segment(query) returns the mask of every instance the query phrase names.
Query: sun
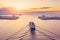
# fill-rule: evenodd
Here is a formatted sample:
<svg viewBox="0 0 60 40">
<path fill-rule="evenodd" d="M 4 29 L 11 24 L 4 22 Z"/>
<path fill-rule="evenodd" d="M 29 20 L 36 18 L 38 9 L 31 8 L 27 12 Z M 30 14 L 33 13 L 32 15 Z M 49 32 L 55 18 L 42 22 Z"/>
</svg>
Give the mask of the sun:
<svg viewBox="0 0 60 40">
<path fill-rule="evenodd" d="M 15 6 L 15 9 L 18 10 L 22 10 L 23 8 L 24 7 Z"/>
<path fill-rule="evenodd" d="M 27 9 L 26 7 L 17 5 L 13 7 L 18 11 L 18 10 L 22 10 Z"/>
</svg>

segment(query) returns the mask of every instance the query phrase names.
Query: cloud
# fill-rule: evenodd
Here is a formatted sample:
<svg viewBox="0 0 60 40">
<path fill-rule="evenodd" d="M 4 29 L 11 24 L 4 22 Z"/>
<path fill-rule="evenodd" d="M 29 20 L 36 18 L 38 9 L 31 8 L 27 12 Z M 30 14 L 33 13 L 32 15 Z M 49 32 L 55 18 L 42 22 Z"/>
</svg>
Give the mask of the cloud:
<svg viewBox="0 0 60 40">
<path fill-rule="evenodd" d="M 10 8 L 0 8 L 0 15 L 11 14 L 15 13 L 15 11 Z"/>
<path fill-rule="evenodd" d="M 14 15 L 19 14 L 26 14 L 26 11 L 20 11 L 22 10 L 17 11 L 12 8 L 8 7 L 9 8 L 0 8 L 0 15 L 11 15 L 16 14 Z"/>
<path fill-rule="evenodd" d="M 42 7 L 40 8 L 30 8 L 30 10 L 36 10 L 47 9 L 54 8 L 52 7 Z"/>
<path fill-rule="evenodd" d="M 53 7 L 41 7 L 43 8 L 39 8 L 42 9 L 49 9 Z"/>
<path fill-rule="evenodd" d="M 1 8 L 0 10 L 0 14 L 8 14 L 8 11 L 7 13 L 8 9 L 6 8 Z"/>
</svg>

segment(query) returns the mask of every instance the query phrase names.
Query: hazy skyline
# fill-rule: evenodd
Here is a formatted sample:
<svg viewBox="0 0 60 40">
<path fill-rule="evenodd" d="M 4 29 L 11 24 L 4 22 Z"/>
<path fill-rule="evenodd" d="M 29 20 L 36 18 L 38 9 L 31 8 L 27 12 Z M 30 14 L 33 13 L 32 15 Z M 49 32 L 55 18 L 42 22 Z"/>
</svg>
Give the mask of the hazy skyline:
<svg viewBox="0 0 60 40">
<path fill-rule="evenodd" d="M 0 0 L 0 7 L 14 7 L 18 9 L 22 9 L 29 8 L 36 8 L 45 7 L 49 7 L 58 8 L 59 10 L 60 6 L 60 0 Z"/>
</svg>

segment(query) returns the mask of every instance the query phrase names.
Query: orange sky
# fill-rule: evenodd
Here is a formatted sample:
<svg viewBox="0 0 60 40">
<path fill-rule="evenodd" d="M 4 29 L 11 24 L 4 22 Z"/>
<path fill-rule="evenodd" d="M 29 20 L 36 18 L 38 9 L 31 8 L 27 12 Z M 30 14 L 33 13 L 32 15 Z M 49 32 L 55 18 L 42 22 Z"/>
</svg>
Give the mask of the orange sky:
<svg viewBox="0 0 60 40">
<path fill-rule="evenodd" d="M 5 7 L 11 7 L 16 10 L 24 10 L 22 9 L 30 11 L 32 10 L 33 11 L 43 11 L 56 10 L 60 10 L 60 0 L 0 0 L 0 8 Z M 50 8 L 43 8 L 45 7 L 52 7 Z M 29 9 L 31 8 L 38 8 L 36 9 Z M 40 8 L 42 9 L 37 9 Z"/>
</svg>

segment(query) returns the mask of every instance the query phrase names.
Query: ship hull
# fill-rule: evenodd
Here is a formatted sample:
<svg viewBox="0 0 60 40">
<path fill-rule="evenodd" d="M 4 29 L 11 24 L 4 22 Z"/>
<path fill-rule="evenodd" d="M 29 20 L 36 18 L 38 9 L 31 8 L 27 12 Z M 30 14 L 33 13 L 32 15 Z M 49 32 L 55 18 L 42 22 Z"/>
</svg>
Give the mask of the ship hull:
<svg viewBox="0 0 60 40">
<path fill-rule="evenodd" d="M 54 18 L 56 17 L 38 17 L 39 19 L 46 20 L 60 20 L 60 17 Z"/>
<path fill-rule="evenodd" d="M 15 20 L 19 18 L 19 17 L 7 16 L 0 16 L 0 20 L 4 20 L 2 19 L 7 20 Z"/>
</svg>

